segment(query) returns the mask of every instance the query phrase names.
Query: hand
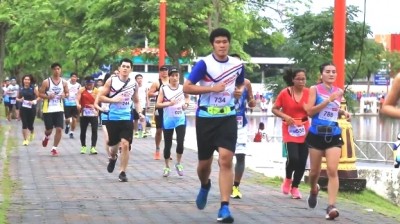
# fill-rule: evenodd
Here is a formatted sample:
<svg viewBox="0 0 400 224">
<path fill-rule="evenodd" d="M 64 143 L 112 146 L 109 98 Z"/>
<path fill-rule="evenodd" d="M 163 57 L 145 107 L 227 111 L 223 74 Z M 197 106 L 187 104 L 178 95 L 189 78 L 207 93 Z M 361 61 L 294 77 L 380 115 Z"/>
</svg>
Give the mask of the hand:
<svg viewBox="0 0 400 224">
<path fill-rule="evenodd" d="M 236 99 L 238 99 L 242 96 L 243 90 L 243 88 L 241 88 L 235 87 L 234 93 L 233 94 Z"/>
<path fill-rule="evenodd" d="M 329 101 L 332 102 L 336 99 L 343 96 L 343 91 L 341 90 L 339 90 L 333 93 L 329 96 Z"/>
<path fill-rule="evenodd" d="M 344 110 L 344 115 L 347 121 L 350 121 L 351 119 L 351 114 L 349 112 L 345 111 Z"/>
<path fill-rule="evenodd" d="M 169 105 L 171 106 L 175 105 L 176 101 L 175 100 L 171 100 Z"/>
<path fill-rule="evenodd" d="M 295 120 L 293 118 L 289 116 L 285 116 L 284 118 L 285 122 L 289 125 L 293 125 L 295 122 Z"/>
<path fill-rule="evenodd" d="M 124 97 L 122 96 L 118 96 L 113 98 L 114 103 L 124 102 L 122 101 L 124 101 Z"/>
<path fill-rule="evenodd" d="M 79 112 L 82 108 L 80 104 L 77 104 L 77 109 Z"/>
<path fill-rule="evenodd" d="M 190 103 L 186 103 L 182 105 L 182 109 L 185 110 L 188 108 L 189 104 Z"/>
<path fill-rule="evenodd" d="M 216 85 L 212 86 L 212 92 L 218 92 L 216 93 L 221 92 L 222 92 L 224 91 L 226 86 L 225 84 L 221 82 L 222 83 L 217 83 Z"/>
</svg>

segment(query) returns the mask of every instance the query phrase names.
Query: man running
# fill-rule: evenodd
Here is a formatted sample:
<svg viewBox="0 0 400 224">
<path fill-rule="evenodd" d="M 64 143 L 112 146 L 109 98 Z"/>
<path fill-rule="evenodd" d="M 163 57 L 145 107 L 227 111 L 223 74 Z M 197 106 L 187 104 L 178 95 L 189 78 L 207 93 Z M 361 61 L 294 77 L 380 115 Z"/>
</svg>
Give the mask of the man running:
<svg viewBox="0 0 400 224">
<path fill-rule="evenodd" d="M 78 115 L 79 115 L 77 107 L 76 99 L 78 92 L 81 87 L 81 85 L 77 82 L 78 78 L 77 73 L 73 72 L 70 76 L 70 80 L 67 82 L 69 91 L 69 95 L 68 97 L 64 99 L 64 103 L 65 107 L 64 109 L 65 113 L 65 123 L 66 125 L 65 130 L 65 134 L 69 134 L 69 138 L 74 138 L 74 131 L 76 126 Z"/>
</svg>

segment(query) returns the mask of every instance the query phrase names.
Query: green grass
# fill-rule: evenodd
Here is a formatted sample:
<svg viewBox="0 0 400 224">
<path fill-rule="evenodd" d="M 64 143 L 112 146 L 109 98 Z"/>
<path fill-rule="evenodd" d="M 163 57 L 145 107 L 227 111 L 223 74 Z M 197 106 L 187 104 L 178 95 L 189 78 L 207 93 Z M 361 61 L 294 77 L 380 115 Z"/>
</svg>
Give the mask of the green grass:
<svg viewBox="0 0 400 224">
<path fill-rule="evenodd" d="M 370 190 L 367 189 L 359 193 L 351 192 L 339 192 L 338 199 L 340 201 L 345 201 L 350 203 L 357 204 L 368 209 L 372 209 L 374 212 L 382 214 L 388 217 L 394 218 L 400 222 L 400 208 L 396 205 L 388 200 L 378 195 Z M 279 189 L 282 182 L 282 178 L 278 177 L 271 178 L 257 173 L 248 181 L 267 186 L 273 187 Z M 308 185 L 303 183 L 298 188 L 303 192 L 308 192 L 310 188 Z M 328 197 L 326 193 L 321 191 L 320 195 L 324 197 Z"/>
</svg>

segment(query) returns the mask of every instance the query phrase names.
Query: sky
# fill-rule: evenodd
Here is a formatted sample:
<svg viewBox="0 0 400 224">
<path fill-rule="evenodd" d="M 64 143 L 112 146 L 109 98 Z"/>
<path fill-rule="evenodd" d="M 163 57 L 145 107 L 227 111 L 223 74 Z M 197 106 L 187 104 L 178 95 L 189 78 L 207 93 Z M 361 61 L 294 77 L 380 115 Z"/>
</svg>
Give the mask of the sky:
<svg viewBox="0 0 400 224">
<path fill-rule="evenodd" d="M 370 26 L 373 33 L 373 35 L 380 34 L 391 34 L 400 33 L 400 14 L 400 0 L 366 0 L 366 24 Z M 313 0 L 313 4 L 311 6 L 311 10 L 316 13 L 325 10 L 330 7 L 333 7 L 335 0 Z M 361 21 L 363 20 L 364 6 L 364 0 L 346 0 L 346 5 L 353 5 L 358 6 L 361 11 L 357 19 L 357 20 Z"/>
</svg>

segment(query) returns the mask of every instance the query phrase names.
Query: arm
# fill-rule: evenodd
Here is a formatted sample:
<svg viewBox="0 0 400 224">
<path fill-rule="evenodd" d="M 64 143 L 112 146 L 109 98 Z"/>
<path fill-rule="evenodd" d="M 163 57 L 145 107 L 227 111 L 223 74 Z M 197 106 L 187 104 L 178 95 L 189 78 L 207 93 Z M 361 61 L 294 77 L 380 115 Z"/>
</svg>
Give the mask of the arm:
<svg viewBox="0 0 400 224">
<path fill-rule="evenodd" d="M 159 92 L 159 97 L 157 98 L 156 107 L 158 109 L 164 108 L 170 106 L 174 104 L 173 101 L 169 101 L 163 102 L 164 98 L 164 93 L 161 88 Z"/>
<path fill-rule="evenodd" d="M 95 98 L 94 105 L 94 106 L 98 111 L 102 111 L 104 110 L 100 107 L 99 102 L 99 96 L 102 89 L 102 87 L 99 87 L 98 92 Z"/>
<path fill-rule="evenodd" d="M 150 88 L 147 92 L 147 96 L 150 97 L 157 97 L 158 93 L 157 90 L 159 87 L 159 83 L 157 82 L 153 82 Z"/>
<path fill-rule="evenodd" d="M 204 86 L 196 85 L 196 83 L 200 81 L 205 75 L 207 72 L 207 68 L 205 63 L 203 60 L 199 60 L 201 61 L 197 62 L 193 69 L 188 78 L 183 85 L 183 92 L 187 94 L 197 95 L 206 93 L 215 92 L 221 92 L 225 90 L 225 84 L 221 83 L 219 83 L 213 86 Z"/>
<path fill-rule="evenodd" d="M 35 97 L 36 97 L 34 101 L 36 105 L 37 101 L 39 101 L 41 99 L 39 95 L 39 90 L 37 86 L 35 86 L 34 91 Z"/>
<path fill-rule="evenodd" d="M 104 85 L 102 89 L 98 95 L 99 95 L 99 102 L 110 103 L 116 103 L 120 101 L 121 99 L 119 97 L 115 97 L 111 98 L 107 96 L 110 92 L 111 83 L 111 79 L 108 79 L 106 83 Z"/>
<path fill-rule="evenodd" d="M 400 76 L 398 75 L 394 78 L 392 86 L 386 98 L 380 111 L 381 114 L 385 115 L 390 117 L 399 119 L 400 117 L 400 108 L 396 107 L 400 92 Z"/>
<path fill-rule="evenodd" d="M 329 98 L 324 100 L 323 102 L 317 105 L 315 105 L 316 99 L 316 87 L 314 86 L 312 86 L 309 91 L 309 98 L 307 104 L 304 104 L 303 106 L 309 117 L 311 117 L 319 112 L 329 104 L 329 103 L 334 101 L 337 95 L 335 94 L 331 94 Z"/>
<path fill-rule="evenodd" d="M 68 83 L 63 81 L 64 91 L 63 98 L 67 98 L 69 95 L 69 89 L 67 84 Z"/>
<path fill-rule="evenodd" d="M 80 88 L 77 94 L 76 99 L 75 99 L 78 111 L 80 112 L 82 107 L 81 106 L 80 102 L 82 93 L 84 89 L 82 88 Z"/>
<path fill-rule="evenodd" d="M 146 109 L 149 107 L 150 103 L 150 97 L 148 95 L 149 89 L 146 89 L 145 93 L 146 91 L 146 101 L 145 105 L 141 105 L 144 106 L 145 110 Z"/>
<path fill-rule="evenodd" d="M 138 94 L 138 88 L 137 83 L 135 89 L 133 96 L 133 100 L 136 112 L 138 113 L 140 118 L 143 118 L 144 117 L 142 113 L 142 108 L 144 107 L 141 107 Z"/>
<path fill-rule="evenodd" d="M 53 94 L 49 95 L 47 95 L 46 90 L 48 88 L 49 82 L 48 84 L 48 79 L 47 79 L 43 81 L 41 86 L 39 90 L 39 97 L 43 99 L 50 99 L 54 98 L 54 95 Z"/>
<path fill-rule="evenodd" d="M 253 95 L 252 88 L 250 80 L 246 79 L 245 80 L 245 86 L 247 90 L 248 94 L 247 101 L 248 106 L 252 108 L 256 106 L 256 102 L 253 97 L 254 97 Z"/>
</svg>

